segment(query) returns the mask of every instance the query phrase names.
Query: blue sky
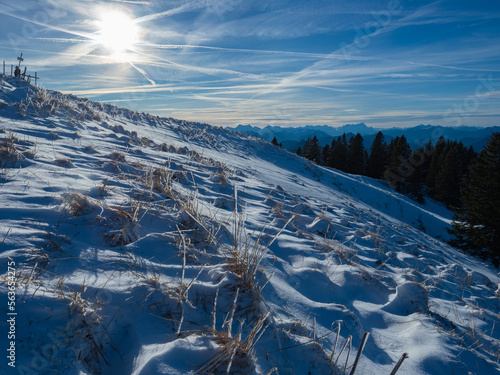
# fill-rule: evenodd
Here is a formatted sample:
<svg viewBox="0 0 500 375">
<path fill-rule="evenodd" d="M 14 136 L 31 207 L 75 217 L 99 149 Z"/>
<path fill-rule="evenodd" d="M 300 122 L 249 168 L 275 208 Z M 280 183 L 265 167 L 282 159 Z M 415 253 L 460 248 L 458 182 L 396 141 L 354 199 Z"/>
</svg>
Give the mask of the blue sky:
<svg viewBox="0 0 500 375">
<path fill-rule="evenodd" d="M 0 59 L 11 65 L 22 51 L 29 71 L 38 73 L 43 87 L 61 91 L 149 113 L 224 126 L 238 124 L 296 126 L 310 124 L 340 125 L 363 122 L 374 127 L 409 126 L 422 124 L 491 126 L 500 124 L 500 1 L 339 0 L 286 1 L 282 0 L 220 0 L 186 1 L 125 0 L 121 1 L 24 0 L 2 2 L 0 9 Z"/>
</svg>

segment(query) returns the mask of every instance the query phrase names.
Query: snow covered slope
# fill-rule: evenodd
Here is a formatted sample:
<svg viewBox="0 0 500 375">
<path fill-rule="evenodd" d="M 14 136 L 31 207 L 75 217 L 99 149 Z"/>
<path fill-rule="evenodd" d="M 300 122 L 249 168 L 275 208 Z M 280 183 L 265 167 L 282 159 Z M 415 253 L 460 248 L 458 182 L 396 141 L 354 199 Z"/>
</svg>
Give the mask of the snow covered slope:
<svg viewBox="0 0 500 375">
<path fill-rule="evenodd" d="M 496 270 L 442 243 L 452 213 L 434 202 L 422 206 L 392 191 L 379 181 L 322 168 L 258 139 L 206 125 L 146 115 L 46 90 L 37 90 L 16 79 L 4 78 L 0 85 L 0 271 L 5 281 L 1 284 L 0 312 L 3 316 L 4 352 L 16 354 L 0 363 L 2 374 L 305 374 L 351 374 L 364 332 L 370 333 L 354 374 L 390 374 L 403 353 L 409 354 L 397 374 L 500 374 L 499 274 Z M 15 299 L 8 299 L 15 269 Z"/>
</svg>

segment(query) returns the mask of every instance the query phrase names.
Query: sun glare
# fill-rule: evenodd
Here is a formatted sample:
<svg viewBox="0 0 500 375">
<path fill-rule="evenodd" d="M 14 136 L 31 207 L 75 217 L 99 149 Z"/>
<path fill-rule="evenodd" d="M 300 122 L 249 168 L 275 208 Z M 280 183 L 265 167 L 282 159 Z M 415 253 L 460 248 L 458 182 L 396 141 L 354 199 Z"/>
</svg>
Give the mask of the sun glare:
<svg viewBox="0 0 500 375">
<path fill-rule="evenodd" d="M 133 49 L 134 45 L 138 42 L 139 36 L 139 29 L 132 19 L 125 14 L 117 11 L 103 13 L 100 21 L 98 21 L 98 28 L 99 30 L 95 38 L 98 43 L 108 50 L 112 56 L 119 56 L 124 54 L 128 51 Z"/>
</svg>

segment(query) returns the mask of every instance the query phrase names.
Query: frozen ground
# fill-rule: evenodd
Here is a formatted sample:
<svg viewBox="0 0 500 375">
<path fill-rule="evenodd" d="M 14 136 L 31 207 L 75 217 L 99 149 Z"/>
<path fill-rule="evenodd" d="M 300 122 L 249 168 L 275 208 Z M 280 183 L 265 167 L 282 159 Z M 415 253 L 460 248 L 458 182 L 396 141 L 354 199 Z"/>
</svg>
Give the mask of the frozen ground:
<svg viewBox="0 0 500 375">
<path fill-rule="evenodd" d="M 354 374 L 389 374 L 403 353 L 409 354 L 397 374 L 500 374 L 499 271 L 446 245 L 450 212 L 432 201 L 422 206 L 392 191 L 379 181 L 323 168 L 262 141 L 219 128 L 138 113 L 48 91 L 38 91 L 17 79 L 2 79 L 0 86 L 0 271 L 4 279 L 0 289 L 0 314 L 4 315 L 2 349 L 8 353 L 9 312 L 15 314 L 15 368 L 8 366 L 13 360 L 3 357 L 1 374 L 335 374 L 350 373 L 364 332 L 370 333 Z M 16 270 L 16 305 L 8 305 L 8 261 Z"/>
</svg>

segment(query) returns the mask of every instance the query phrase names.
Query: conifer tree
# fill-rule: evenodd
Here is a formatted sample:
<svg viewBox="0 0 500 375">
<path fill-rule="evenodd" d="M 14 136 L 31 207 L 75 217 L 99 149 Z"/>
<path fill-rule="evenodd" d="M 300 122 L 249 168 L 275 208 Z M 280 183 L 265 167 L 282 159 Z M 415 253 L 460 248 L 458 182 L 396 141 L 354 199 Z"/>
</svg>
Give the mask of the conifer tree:
<svg viewBox="0 0 500 375">
<path fill-rule="evenodd" d="M 305 143 L 302 149 L 302 156 L 305 158 L 310 159 L 311 147 L 311 139 L 309 136 Z"/>
<path fill-rule="evenodd" d="M 406 190 L 409 196 L 421 203 L 425 203 L 424 196 L 428 195 L 429 188 L 426 184 L 426 180 L 429 172 L 432 159 L 435 149 L 431 140 L 430 139 L 426 145 L 413 152 L 410 158 L 410 163 L 415 169 L 414 173 L 407 180 Z"/>
<path fill-rule="evenodd" d="M 322 154 L 318 139 L 315 134 L 310 142 L 309 158 L 308 156 L 308 158 L 318 164 L 322 164 Z"/>
<path fill-rule="evenodd" d="M 368 160 L 366 171 L 367 176 L 374 178 L 379 179 L 383 178 L 383 174 L 385 169 L 388 162 L 388 150 L 385 141 L 383 133 L 379 131 L 376 136 L 374 140 L 370 149 L 370 154 Z"/>
<path fill-rule="evenodd" d="M 328 165 L 328 161 L 330 153 L 330 147 L 327 143 L 323 148 L 322 153 L 322 161 L 324 165 Z"/>
<path fill-rule="evenodd" d="M 436 189 L 435 191 L 436 178 L 440 171 L 441 166 L 444 160 L 444 154 L 446 146 L 445 138 L 442 135 L 438 140 L 434 148 L 434 152 L 432 154 L 430 165 L 426 177 L 426 184 L 429 190 L 429 195 L 434 198 L 435 197 Z"/>
<path fill-rule="evenodd" d="M 329 167 L 334 168 L 335 162 L 333 152 L 336 146 L 336 139 L 334 138 L 331 143 L 329 150 L 329 153 L 326 160 L 325 159 L 325 164 Z"/>
<path fill-rule="evenodd" d="M 422 147 L 412 152 L 409 160 L 411 171 L 410 175 L 405 180 L 403 192 L 413 199 L 420 203 L 425 203 L 424 196 L 426 194 L 427 190 L 425 183 L 426 174 L 430 163 L 429 159 L 426 155 L 426 150 L 429 146 L 428 144 L 426 148 Z"/>
<path fill-rule="evenodd" d="M 348 170 L 347 161 L 348 146 L 346 137 L 345 132 L 342 137 L 338 137 L 336 141 L 333 149 L 331 149 L 331 161 L 332 161 L 331 165 L 332 167 L 345 172 Z"/>
<path fill-rule="evenodd" d="M 298 156 L 302 156 L 302 150 L 300 146 L 299 146 L 297 150 L 296 149 L 296 153 Z"/>
<path fill-rule="evenodd" d="M 474 163 L 477 157 L 477 153 L 474 150 L 472 146 L 470 146 L 467 152 L 466 159 L 466 163 L 468 166 L 472 165 L 473 161 Z"/>
<path fill-rule="evenodd" d="M 279 146 L 278 140 L 277 140 L 276 136 L 274 136 L 271 142 L 271 144 L 276 145 L 274 146 Z"/>
<path fill-rule="evenodd" d="M 411 151 L 410 147 L 404 135 L 400 137 L 395 137 L 391 142 L 389 147 L 390 151 L 389 162 L 384 174 L 384 178 L 391 183 L 397 191 L 404 192 L 404 187 L 407 179 L 415 169 L 409 164 L 409 159 Z"/>
<path fill-rule="evenodd" d="M 440 169 L 435 181 L 433 196 L 435 199 L 446 204 L 451 207 L 459 207 L 461 204 L 461 188 L 463 188 L 468 169 L 468 150 L 462 143 L 452 142 L 448 141 L 445 149 L 443 161 Z"/>
<path fill-rule="evenodd" d="M 360 133 L 357 133 L 355 136 L 350 138 L 349 143 L 349 150 L 347 159 L 348 169 L 349 174 L 350 173 L 363 175 L 365 171 L 365 152 L 363 143 L 363 139 Z"/>
<path fill-rule="evenodd" d="M 493 133 L 488 143 L 480 154 L 477 160 L 471 167 L 467 182 L 462 194 L 463 208 L 458 210 L 454 218 L 450 232 L 453 236 L 452 243 L 459 247 L 493 260 L 498 267 L 500 260 L 500 133 Z"/>
</svg>

